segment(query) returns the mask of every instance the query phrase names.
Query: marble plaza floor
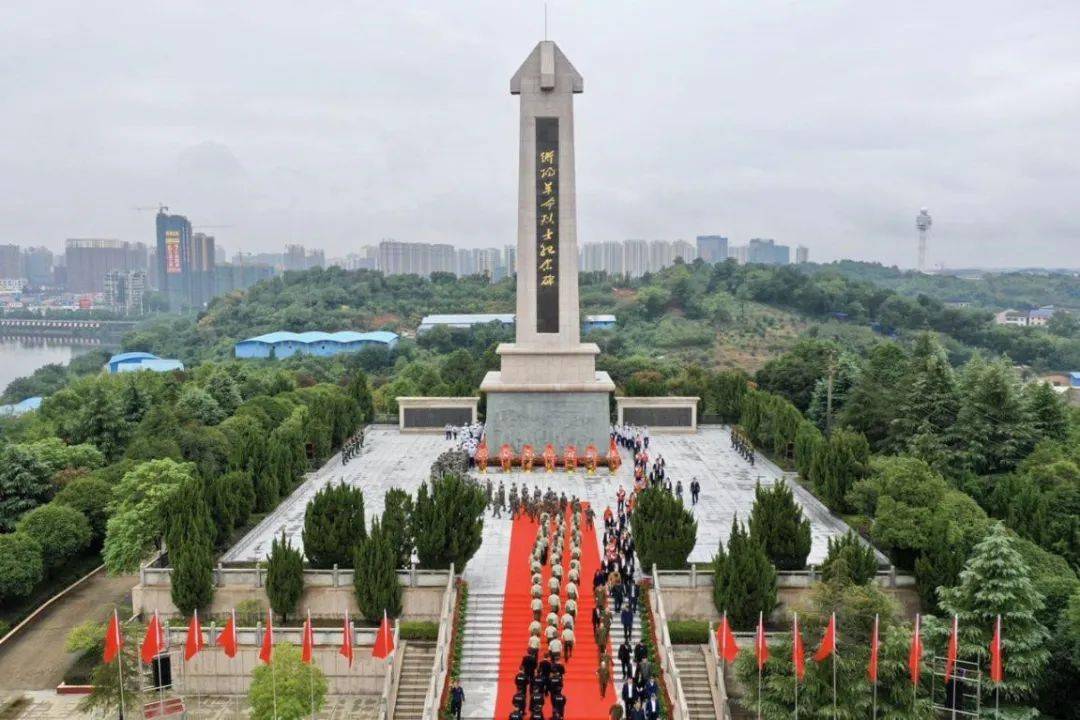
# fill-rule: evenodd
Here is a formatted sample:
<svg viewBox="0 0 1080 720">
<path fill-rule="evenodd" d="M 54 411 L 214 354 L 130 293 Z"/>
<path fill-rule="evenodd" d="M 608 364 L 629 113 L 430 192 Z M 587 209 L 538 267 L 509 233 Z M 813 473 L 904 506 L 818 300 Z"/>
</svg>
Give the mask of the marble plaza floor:
<svg viewBox="0 0 1080 720">
<path fill-rule="evenodd" d="M 78 696 L 61 696 L 52 691 L 34 691 L 0 696 L 0 717 L 12 720 L 73 720 L 83 718 L 87 720 L 100 720 L 103 716 L 99 713 L 82 713 L 77 707 L 82 698 Z M 323 708 L 317 713 L 317 720 L 375 720 L 378 716 L 379 698 L 358 696 L 328 696 Z M 251 711 L 244 698 L 204 697 L 192 702 L 184 717 L 188 720 L 232 720 L 251 717 Z M 116 717 L 115 712 L 108 717 Z"/>
<path fill-rule="evenodd" d="M 340 480 L 363 489 L 368 517 L 382 513 L 384 492 L 395 486 L 412 493 L 428 475 L 428 469 L 440 452 L 454 445 L 440 434 L 403 434 L 389 425 L 370 428 L 363 454 L 343 466 L 338 454 L 316 471 L 275 510 L 225 554 L 222 562 L 252 562 L 267 557 L 272 539 L 284 530 L 295 546 L 300 546 L 305 506 L 320 488 Z M 710 562 L 721 539 L 726 542 L 734 516 L 746 521 L 753 503 L 755 482 L 769 486 L 784 476 L 781 469 L 762 458 L 752 467 L 730 447 L 728 428 L 708 425 L 694 434 L 655 435 L 651 440 L 651 456 L 664 455 L 672 481 L 683 480 L 685 502 L 690 505 L 689 482 L 696 476 L 703 487 L 699 503 L 690 509 L 698 519 L 698 540 L 688 560 L 700 563 Z M 517 470 L 504 476 L 497 467 L 490 467 L 486 477 L 473 473 L 482 483 L 491 478 L 496 487 L 502 478 L 508 491 L 511 482 L 554 487 L 592 502 L 601 513 L 604 506 L 613 504 L 618 485 L 632 486 L 632 466 L 626 461 L 614 477 L 602 469 L 596 474 L 533 471 L 527 474 Z M 466 578 L 494 591 L 501 591 L 505 578 L 505 562 L 509 541 L 509 520 L 489 519 L 485 526 L 484 543 L 468 570 Z M 827 538 L 845 533 L 848 526 L 806 490 L 793 483 L 793 490 L 812 526 L 812 547 L 808 562 L 820 564 L 827 552 Z"/>
</svg>

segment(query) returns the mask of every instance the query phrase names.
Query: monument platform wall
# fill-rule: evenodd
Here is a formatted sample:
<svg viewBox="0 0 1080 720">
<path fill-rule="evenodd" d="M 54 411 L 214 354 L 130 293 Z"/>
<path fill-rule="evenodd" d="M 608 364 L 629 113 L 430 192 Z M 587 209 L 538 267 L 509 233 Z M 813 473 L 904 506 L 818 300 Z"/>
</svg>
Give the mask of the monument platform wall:
<svg viewBox="0 0 1080 720">
<path fill-rule="evenodd" d="M 549 442 L 561 450 L 571 444 L 577 445 L 579 457 L 591 442 L 604 454 L 610 442 L 610 420 L 609 397 L 606 392 L 492 392 L 487 395 L 486 424 L 486 440 L 494 458 L 504 442 L 519 452 L 525 444 L 531 444 L 540 451 Z"/>
</svg>

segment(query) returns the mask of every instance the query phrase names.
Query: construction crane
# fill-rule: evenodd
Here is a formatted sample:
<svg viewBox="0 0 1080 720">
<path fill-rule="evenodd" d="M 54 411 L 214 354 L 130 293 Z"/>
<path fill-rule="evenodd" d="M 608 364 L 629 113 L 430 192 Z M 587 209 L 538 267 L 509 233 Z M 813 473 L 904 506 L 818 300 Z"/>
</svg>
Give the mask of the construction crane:
<svg viewBox="0 0 1080 720">
<path fill-rule="evenodd" d="M 164 213 L 168 211 L 169 207 L 160 203 L 156 206 L 137 206 L 132 208 L 132 210 L 137 211 L 156 211 L 160 213 Z"/>
</svg>

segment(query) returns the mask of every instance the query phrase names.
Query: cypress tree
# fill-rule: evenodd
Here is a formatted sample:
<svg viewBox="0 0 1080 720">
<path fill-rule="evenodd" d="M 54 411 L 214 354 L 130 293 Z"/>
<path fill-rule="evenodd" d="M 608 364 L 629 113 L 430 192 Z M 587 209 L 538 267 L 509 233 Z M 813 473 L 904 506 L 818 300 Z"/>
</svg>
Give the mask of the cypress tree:
<svg viewBox="0 0 1080 720">
<path fill-rule="evenodd" d="M 811 548 L 811 524 L 803 515 L 801 506 L 796 503 L 792 490 L 785 482 L 779 481 L 766 490 L 758 481 L 755 490 L 755 500 L 751 513 L 749 524 L 751 538 L 762 544 L 768 557 L 779 570 L 800 570 L 804 568 Z"/>
<path fill-rule="evenodd" d="M 1062 441 L 1066 440 L 1069 432 L 1069 423 L 1067 410 L 1065 404 L 1054 389 L 1047 382 L 1038 382 L 1027 386 L 1024 395 L 1024 404 L 1032 423 L 1034 435 L 1037 440 L 1043 440 L 1048 439 Z"/>
<path fill-rule="evenodd" d="M 795 466 L 800 475 L 804 480 L 809 481 L 811 476 L 811 470 L 813 458 L 818 449 L 824 442 L 824 437 L 814 424 L 807 420 L 803 420 L 798 427 L 795 438 Z"/>
<path fill-rule="evenodd" d="M 426 568 L 448 568 L 452 562 L 458 572 L 463 570 L 467 562 L 480 547 L 486 501 L 483 489 L 475 482 L 466 476 L 447 474 L 421 485 L 418 491 L 413 516 L 413 527 L 416 545 L 421 564 Z"/>
<path fill-rule="evenodd" d="M 283 623 L 287 623 L 289 614 L 295 611 L 303 592 L 303 558 L 300 551 L 292 547 L 283 530 L 280 540 L 275 539 L 272 544 L 271 552 L 267 564 L 266 591 L 272 609 L 282 617 Z"/>
<path fill-rule="evenodd" d="M 956 422 L 956 431 L 960 445 L 960 460 L 963 466 L 979 474 L 990 474 L 1010 470 L 1032 447 L 1032 427 L 1022 400 L 1019 381 L 1013 369 L 1003 361 L 987 363 L 977 355 L 965 365 L 961 387 L 961 403 Z"/>
<path fill-rule="evenodd" d="M 360 421 L 364 423 L 370 423 L 374 418 L 374 406 L 371 390 L 366 373 L 363 370 L 357 369 L 349 382 L 347 393 L 357 403 L 359 410 Z"/>
<path fill-rule="evenodd" d="M 374 623 L 382 619 L 384 611 L 391 617 L 397 617 L 401 611 L 402 590 L 398 582 L 396 570 L 398 566 L 395 548 L 378 520 L 374 520 L 368 537 L 356 547 L 354 565 L 354 588 L 358 604 L 364 618 Z"/>
<path fill-rule="evenodd" d="M 718 613 L 728 612 L 729 621 L 738 626 L 749 627 L 757 622 L 759 612 L 769 615 L 777 605 L 777 570 L 770 562 L 761 544 L 753 540 L 736 518 L 733 522 L 726 554 L 722 542 L 713 563 L 714 569 L 713 599 Z"/>
<path fill-rule="evenodd" d="M 847 430 L 837 430 L 819 447 L 811 462 L 811 478 L 814 485 L 829 507 L 842 513 L 848 509 L 847 494 L 855 483 L 866 475 L 870 453 L 868 443 L 863 435 Z"/>
<path fill-rule="evenodd" d="M 661 569 L 683 568 L 696 542 L 697 523 L 692 514 L 670 493 L 658 487 L 651 487 L 638 494 L 638 501 L 631 519 L 633 533 L 643 570 L 650 572 L 654 564 Z"/>
<path fill-rule="evenodd" d="M 382 517 L 382 528 L 395 552 L 397 559 L 397 567 L 408 567 L 413 545 L 411 518 L 413 511 L 413 504 L 411 496 L 406 492 L 398 488 L 392 488 L 384 495 L 384 509 Z"/>
<path fill-rule="evenodd" d="M 208 503 L 205 483 L 200 477 L 191 477 L 181 485 L 167 512 L 165 537 L 170 563 L 173 569 L 171 580 L 171 595 L 174 605 L 185 615 L 190 615 L 195 609 L 207 607 L 212 600 L 214 592 L 213 577 L 214 546 L 217 532 L 213 514 Z"/>
<path fill-rule="evenodd" d="M 1046 627 L 1039 622 L 1037 615 L 1043 608 L 1044 598 L 1033 585 L 1029 568 L 1016 547 L 1016 543 L 1001 523 L 997 523 L 982 541 L 976 545 L 962 572 L 958 586 L 940 589 L 940 604 L 944 613 L 957 616 L 960 630 L 959 658 L 976 661 L 984 668 L 988 661 L 988 649 L 997 616 L 1001 615 L 1006 670 L 1001 689 L 1002 702 L 1012 706 L 1008 714 L 1033 713 L 1033 708 L 1017 707 L 1034 700 L 1035 692 L 1049 659 L 1047 644 L 1050 636 Z M 987 682 L 983 687 L 984 705 L 993 699 L 993 685 Z"/>
<path fill-rule="evenodd" d="M 849 530 L 845 535 L 835 538 L 828 538 L 827 555 L 821 567 L 823 579 L 827 582 L 837 582 L 861 585 L 869 583 L 876 575 L 878 564 L 873 547 L 861 541 L 854 531 Z"/>
<path fill-rule="evenodd" d="M 329 485 L 320 490 L 307 505 L 302 536 L 304 552 L 311 566 L 317 568 L 332 568 L 335 564 L 344 568 L 351 566 L 355 549 L 366 537 L 364 497 L 361 489 L 348 486 L 343 481 L 337 485 Z"/>
</svg>

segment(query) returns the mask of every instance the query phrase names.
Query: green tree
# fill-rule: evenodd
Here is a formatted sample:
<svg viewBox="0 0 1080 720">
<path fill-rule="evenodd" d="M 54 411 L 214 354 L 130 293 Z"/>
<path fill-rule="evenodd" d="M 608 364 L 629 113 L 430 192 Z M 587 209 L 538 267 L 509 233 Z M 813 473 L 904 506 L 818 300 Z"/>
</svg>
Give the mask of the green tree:
<svg viewBox="0 0 1080 720">
<path fill-rule="evenodd" d="M 145 628 L 137 624 L 120 622 L 123 641 L 121 649 L 116 659 L 109 663 L 99 662 L 92 670 L 90 676 L 92 687 L 91 693 L 80 702 L 78 708 L 82 713 L 95 714 L 100 713 L 105 717 L 113 716 L 120 708 L 123 697 L 123 716 L 127 718 L 137 717 L 141 712 L 144 699 L 142 686 L 143 678 L 140 666 L 139 651 Z M 122 674 L 118 669 L 118 663 L 122 664 Z M 121 675 L 123 679 L 123 693 L 120 684 Z M 101 635 L 104 640 L 104 628 Z"/>
<path fill-rule="evenodd" d="M 191 615 L 195 609 L 208 607 L 214 595 L 213 575 L 214 541 L 217 530 L 208 502 L 204 481 L 196 476 L 184 481 L 167 510 L 165 518 L 165 539 L 173 572 L 171 578 L 171 595 L 173 603 L 185 616 Z"/>
<path fill-rule="evenodd" d="M 468 477 L 454 474 L 447 474 L 422 484 L 418 490 L 413 517 L 413 528 L 416 545 L 421 564 L 424 568 L 449 568 L 452 562 L 458 572 L 463 571 L 466 564 L 480 547 L 486 501 L 482 488 Z"/>
<path fill-rule="evenodd" d="M 365 423 L 371 422 L 374 418 L 374 405 L 371 390 L 366 373 L 359 369 L 354 372 L 350 380 L 347 391 L 349 395 L 356 401 L 359 409 L 361 421 Z"/>
<path fill-rule="evenodd" d="M 944 350 L 931 334 L 923 333 L 918 337 L 912 350 L 903 396 L 898 406 L 896 420 L 892 423 L 888 447 L 898 451 L 910 450 L 941 472 L 953 463 L 954 427 L 959 409 L 959 392 L 955 377 Z"/>
<path fill-rule="evenodd" d="M 846 430 L 838 430 L 832 433 L 819 448 L 811 462 L 811 480 L 829 507 L 841 512 L 848 510 L 847 494 L 858 481 L 864 477 L 867 471 L 870 453 L 868 444 L 865 437 L 858 433 Z"/>
<path fill-rule="evenodd" d="M 960 458 L 964 466 L 979 474 L 997 473 L 1011 469 L 1019 459 L 1031 449 L 1033 434 L 1027 410 L 1022 400 L 1019 382 L 1013 369 L 1003 361 L 987 363 L 977 356 L 965 365 L 961 387 L 961 402 L 955 429 L 959 440 Z"/>
<path fill-rule="evenodd" d="M 51 473 L 50 468 L 42 462 L 32 450 L 23 445 L 9 445 L 0 452 L 0 532 L 12 530 L 18 518 L 27 511 L 48 500 L 52 490 L 49 480 Z"/>
<path fill-rule="evenodd" d="M 998 522 L 974 549 L 960 575 L 960 585 L 939 590 L 941 607 L 944 613 L 957 616 L 960 630 L 959 657 L 986 665 L 988 658 L 988 648 L 997 615 L 1001 615 L 1004 632 L 1003 649 L 1008 667 L 1001 689 L 1001 699 L 1015 710 L 1022 710 L 1021 706 L 1034 700 L 1034 693 L 1050 656 L 1046 646 L 1050 636 L 1047 628 L 1038 621 L 1037 614 L 1043 607 L 1043 596 L 1035 589 L 1030 576 L 1030 571 L 1003 525 Z M 993 700 L 993 687 L 988 683 L 983 686 L 984 704 Z"/>
<path fill-rule="evenodd" d="M 394 549 L 396 558 L 396 567 L 408 567 L 413 545 L 412 528 L 413 500 L 407 492 L 398 488 L 392 488 L 385 493 L 384 500 L 384 509 L 382 517 L 382 529 Z"/>
<path fill-rule="evenodd" d="M 119 399 L 104 382 L 92 382 L 82 402 L 73 426 L 77 430 L 69 440 L 74 444 L 89 442 L 99 449 L 109 459 L 114 459 L 121 454 L 130 433 L 130 427 L 125 418 Z"/>
<path fill-rule="evenodd" d="M 74 479 L 61 489 L 55 496 L 51 503 L 70 507 L 81 512 L 90 523 L 95 544 L 103 540 L 109 515 L 109 508 L 112 498 L 113 487 L 106 481 L 98 477 L 87 476 Z"/>
<path fill-rule="evenodd" d="M 804 420 L 799 423 L 795 438 L 795 465 L 801 477 L 809 482 L 814 457 L 824 443 L 824 437 L 815 424 L 809 421 Z"/>
<path fill-rule="evenodd" d="M 1055 390 L 1047 382 L 1037 382 L 1026 385 L 1023 395 L 1023 402 L 1032 424 L 1032 429 L 1036 440 L 1049 440 L 1066 441 L 1069 430 L 1069 421 L 1065 403 Z"/>
<path fill-rule="evenodd" d="M 750 537 L 764 546 L 766 554 L 778 570 L 800 570 L 804 568 L 811 548 L 811 526 L 809 520 L 804 517 L 801 506 L 795 501 L 791 488 L 782 480 L 764 489 L 758 481 L 755 490 L 755 498 L 749 521 Z"/>
<path fill-rule="evenodd" d="M 92 532 L 89 521 L 81 512 L 68 506 L 55 503 L 49 503 L 28 512 L 21 517 L 17 525 L 17 531 L 32 537 L 40 546 L 42 558 L 49 572 L 55 571 L 88 547 L 92 538 Z"/>
<path fill-rule="evenodd" d="M 176 405 L 177 412 L 183 417 L 191 419 L 205 425 L 215 425 L 223 420 L 226 416 L 225 412 L 211 394 L 205 390 L 195 385 L 186 385 L 182 391 Z"/>
<path fill-rule="evenodd" d="M 283 644 L 275 647 L 270 665 L 259 664 L 253 671 L 252 681 L 248 694 L 252 720 L 303 720 L 311 715 L 313 706 L 317 713 L 324 705 L 328 687 L 325 675 L 316 665 L 302 663 L 300 649 L 290 644 Z"/>
<path fill-rule="evenodd" d="M 397 576 L 398 563 L 395 549 L 379 521 L 375 520 L 372 524 L 371 532 L 355 549 L 354 572 L 354 588 L 358 604 L 362 614 L 369 622 L 378 622 L 383 616 L 384 610 L 390 617 L 396 617 L 401 613 L 402 592 Z"/>
<path fill-rule="evenodd" d="M 821 429 L 826 432 L 837 426 L 837 419 L 843 412 L 847 405 L 849 396 L 861 373 L 857 358 L 850 353 L 842 352 L 836 357 L 834 368 L 831 391 L 830 391 L 828 375 L 818 379 L 812 392 L 805 415 Z"/>
<path fill-rule="evenodd" d="M 143 462 L 125 474 L 117 486 L 114 495 L 117 499 L 113 514 L 108 520 L 103 555 L 106 567 L 111 574 L 135 573 L 144 558 L 152 552 L 165 531 L 163 520 L 183 484 L 193 477 L 194 466 L 167 459 Z"/>
<path fill-rule="evenodd" d="M 635 511 L 631 516 L 632 529 L 642 567 L 649 572 L 654 565 L 662 569 L 683 568 L 696 542 L 697 523 L 692 514 L 674 495 L 658 487 L 651 487 L 638 494 Z"/>
<path fill-rule="evenodd" d="M 267 562 L 266 592 L 273 610 L 282 617 L 283 622 L 287 623 L 289 614 L 294 613 L 304 590 L 303 565 L 303 558 L 300 551 L 292 547 L 283 530 L 281 538 L 273 541 L 270 555 Z"/>
<path fill-rule="evenodd" d="M 6 534 L 0 534 L 0 599 L 13 599 L 29 595 L 44 575 L 44 569 L 41 546 L 34 538 L 25 533 L 17 532 Z"/>
<path fill-rule="evenodd" d="M 714 575 L 713 600 L 718 612 L 727 613 L 732 624 L 741 628 L 750 627 L 757 622 L 759 612 L 769 616 L 777 604 L 777 573 L 760 543 L 752 539 L 736 518 L 733 522 L 726 553 L 722 541 L 713 562 Z"/>
<path fill-rule="evenodd" d="M 826 582 L 852 583 L 861 585 L 871 582 L 876 575 L 878 564 L 876 555 L 872 547 L 861 540 L 854 531 L 849 530 L 845 535 L 828 539 L 827 555 L 821 566 L 822 576 Z"/>
<path fill-rule="evenodd" d="M 880 450 L 886 444 L 904 392 L 908 358 L 902 347 L 895 342 L 885 342 L 878 345 L 871 351 L 864 371 L 858 376 L 849 393 L 840 415 L 839 426 L 846 426 L 855 431 L 863 433 L 873 449 Z"/>
<path fill-rule="evenodd" d="M 219 369 L 208 378 L 205 384 L 205 390 L 214 400 L 224 415 L 232 415 L 243 401 L 238 384 L 228 372 L 223 369 Z"/>
<path fill-rule="evenodd" d="M 800 340 L 789 352 L 767 362 L 757 373 L 755 378 L 761 390 L 781 395 L 801 411 L 805 411 L 809 406 L 814 389 L 820 379 L 826 376 L 830 362 L 839 352 L 839 347 L 833 342 L 811 339 Z"/>
<path fill-rule="evenodd" d="M 329 485 L 320 490 L 307 505 L 302 536 L 304 551 L 308 561 L 315 568 L 330 568 L 336 565 L 343 568 L 351 567 L 355 549 L 366 537 L 364 500 L 362 489 L 346 485 L 343 481 L 336 485 Z"/>
</svg>

